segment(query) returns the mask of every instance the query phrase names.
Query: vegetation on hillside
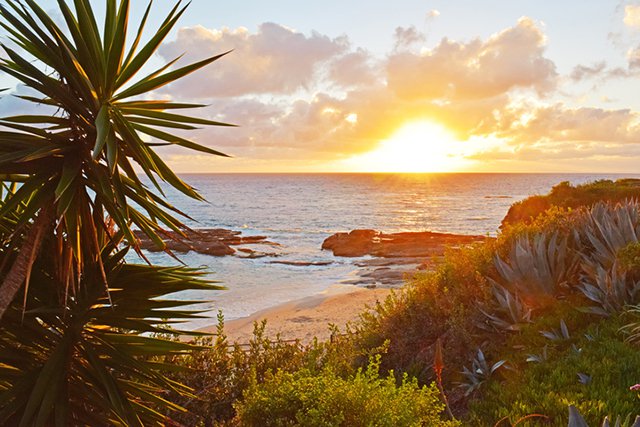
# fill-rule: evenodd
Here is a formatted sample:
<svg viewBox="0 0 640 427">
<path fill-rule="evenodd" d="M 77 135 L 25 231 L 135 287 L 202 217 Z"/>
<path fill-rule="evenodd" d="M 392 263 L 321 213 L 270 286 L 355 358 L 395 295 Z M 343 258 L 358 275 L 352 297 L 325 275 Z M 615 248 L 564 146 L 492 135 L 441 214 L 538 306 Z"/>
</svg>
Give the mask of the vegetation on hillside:
<svg viewBox="0 0 640 427">
<path fill-rule="evenodd" d="M 615 181 L 607 180 L 600 180 L 580 185 L 574 186 L 567 182 L 562 182 L 553 187 L 548 195 L 534 195 L 512 205 L 502 222 L 502 227 L 523 223 L 529 223 L 547 210 L 553 207 L 569 210 L 584 207 L 589 207 L 600 201 L 611 202 L 619 202 L 629 199 L 636 199 L 640 197 L 640 180 L 627 178 Z"/>
<path fill-rule="evenodd" d="M 531 222 L 510 225 L 494 240 L 461 249 L 450 250 L 435 271 L 417 273 L 407 284 L 341 334 L 334 330 L 333 340 L 306 346 L 264 339 L 262 324 L 248 347 L 233 346 L 230 352 L 222 330 L 208 349 L 170 359 L 194 370 L 175 374 L 175 379 L 192 386 L 200 399 L 189 402 L 195 413 L 184 415 L 180 420 L 189 425 L 250 424 L 261 418 L 277 420 L 282 425 L 328 425 L 349 425 L 347 421 L 366 405 L 357 398 L 364 392 L 370 399 L 378 417 L 407 415 L 403 405 L 375 406 L 379 395 L 390 401 L 414 379 L 433 397 L 441 379 L 443 390 L 425 413 L 435 423 L 460 422 L 464 425 L 566 425 L 570 418 L 568 407 L 572 407 L 571 421 L 583 419 L 590 425 L 600 425 L 605 417 L 629 427 L 640 412 L 640 397 L 633 387 L 640 382 L 640 348 L 640 249 L 640 205 L 632 200 L 617 204 L 600 202 L 591 207 L 571 210 L 554 207 Z M 413 384 L 403 398 L 417 408 L 425 398 Z M 451 419 L 444 408 L 445 398 L 457 420 Z M 396 388 L 390 389 L 389 375 L 394 375 Z M 379 378 L 370 370 L 373 359 Z M 335 402 L 346 400 L 352 404 L 341 406 Z M 349 389 L 349 397 L 337 398 Z M 368 372 L 369 380 L 363 380 L 363 372 Z"/>
</svg>

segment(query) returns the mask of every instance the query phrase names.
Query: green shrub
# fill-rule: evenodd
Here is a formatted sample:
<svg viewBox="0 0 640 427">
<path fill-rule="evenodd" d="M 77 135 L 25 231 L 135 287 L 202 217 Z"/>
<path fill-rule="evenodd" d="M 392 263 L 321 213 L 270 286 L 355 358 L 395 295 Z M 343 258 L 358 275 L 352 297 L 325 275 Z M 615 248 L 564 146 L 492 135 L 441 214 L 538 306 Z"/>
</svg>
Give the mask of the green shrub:
<svg viewBox="0 0 640 427">
<path fill-rule="evenodd" d="M 640 273 L 640 242 L 629 243 L 629 244 L 618 251 L 617 257 L 620 267 L 626 270 L 636 274 Z"/>
<path fill-rule="evenodd" d="M 640 197 L 640 180 L 634 179 L 621 179 L 614 182 L 609 180 L 601 180 L 576 186 L 572 186 L 569 182 L 562 182 L 552 188 L 548 195 L 535 195 L 512 205 L 502 222 L 502 228 L 522 222 L 529 223 L 552 207 L 572 209 L 591 206 L 599 201 L 610 202 L 618 202 L 628 199 Z"/>
<path fill-rule="evenodd" d="M 170 378 L 190 387 L 196 398 L 185 398 L 173 392 L 166 397 L 171 401 L 180 404 L 190 412 L 174 416 L 175 420 L 185 425 L 206 427 L 228 422 L 235 417 L 234 403 L 240 400 L 253 381 L 263 381 L 269 372 L 280 370 L 286 372 L 294 372 L 301 369 L 306 369 L 311 372 L 318 372 L 326 366 L 331 366 L 334 371 L 342 375 L 348 375 L 356 372 L 352 361 L 356 358 L 351 352 L 352 346 L 337 334 L 331 342 L 321 343 L 316 341 L 304 347 L 300 342 L 284 341 L 277 336 L 272 338 L 265 335 L 266 321 L 255 324 L 252 338 L 246 344 L 229 343 L 224 332 L 224 318 L 219 314 L 216 336 L 199 337 L 193 343 L 201 348 L 186 355 L 169 357 L 163 361 L 175 366 L 177 371 L 169 374 Z"/>
<path fill-rule="evenodd" d="M 441 338 L 445 349 L 445 361 L 448 366 L 462 366 L 479 345 L 475 336 L 476 325 L 484 321 L 484 315 L 477 309 L 477 305 L 491 297 L 491 289 L 486 279 L 489 270 L 493 268 L 493 242 L 466 248 L 449 250 L 435 272 L 419 273 L 407 282 L 402 290 L 394 293 L 384 302 L 377 305 L 374 311 L 363 315 L 360 323 L 356 327 L 352 338 L 361 353 L 365 354 L 370 349 L 378 348 L 385 342 L 389 343 L 383 358 L 382 368 L 386 371 L 405 372 L 417 377 L 423 384 L 435 379 L 432 368 L 435 339 Z M 447 384 L 454 380 L 447 371 L 444 379 Z"/>
<path fill-rule="evenodd" d="M 419 387 L 415 379 L 409 380 L 406 374 L 399 387 L 392 375 L 382 379 L 378 375 L 380 357 L 373 359 L 366 370 L 359 369 L 356 374 L 346 379 L 337 375 L 330 369 L 317 374 L 305 369 L 292 373 L 280 371 L 268 376 L 261 385 L 255 380 L 245 395 L 244 401 L 236 406 L 240 423 L 247 426 L 347 426 L 351 427 L 366 426 L 453 426 L 460 424 L 452 421 L 445 421 L 439 416 L 445 407 L 439 400 L 438 391 L 435 385 Z"/>
<path fill-rule="evenodd" d="M 623 342 L 618 332 L 621 320 L 614 318 L 591 326 L 587 332 L 574 340 L 572 346 L 568 343 L 552 350 L 548 358 L 537 363 L 530 363 L 519 372 L 515 372 L 503 381 L 492 382 L 483 396 L 472 404 L 469 418 L 472 425 L 492 425 L 506 416 L 512 423 L 524 416 L 535 413 L 549 417 L 551 425 L 567 425 L 567 406 L 571 404 L 578 409 L 590 425 L 599 425 L 605 416 L 615 419 L 617 415 L 623 416 L 640 414 L 640 399 L 629 390 L 630 386 L 640 381 L 640 352 Z"/>
</svg>

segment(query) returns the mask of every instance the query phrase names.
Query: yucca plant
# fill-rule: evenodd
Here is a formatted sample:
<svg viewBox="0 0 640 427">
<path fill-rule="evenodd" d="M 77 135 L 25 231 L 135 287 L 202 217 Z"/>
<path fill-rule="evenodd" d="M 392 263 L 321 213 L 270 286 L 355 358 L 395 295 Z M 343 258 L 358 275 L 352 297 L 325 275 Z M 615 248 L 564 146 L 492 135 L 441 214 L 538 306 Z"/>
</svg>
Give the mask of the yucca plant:
<svg viewBox="0 0 640 427">
<path fill-rule="evenodd" d="M 142 255 L 133 228 L 139 229 L 164 249 L 163 228 L 183 233 L 182 213 L 165 200 L 162 185 L 171 186 L 190 198 L 202 199 L 195 190 L 181 180 L 154 151 L 154 146 L 172 144 L 215 155 L 224 154 L 174 134 L 172 130 L 190 130 L 199 125 L 226 125 L 218 122 L 196 118 L 172 111 L 202 106 L 152 98 L 149 93 L 217 60 L 222 54 L 177 69 L 177 59 L 142 77 L 137 77 L 186 9 L 178 2 L 147 42 L 142 37 L 151 8 L 150 2 L 140 23 L 129 32 L 129 0 L 106 0 L 104 24 L 99 26 L 89 0 L 57 1 L 62 22 L 61 26 L 33 0 L 4 0 L 0 6 L 0 23 L 12 45 L 2 44 L 5 54 L 0 61 L 0 69 L 37 93 L 19 98 L 44 111 L 36 114 L 0 118 L 0 179 L 4 188 L 0 212 L 0 423 L 7 425 L 165 425 L 165 415 L 149 408 L 180 409 L 158 397 L 162 390 L 187 392 L 184 388 L 162 377 L 162 366 L 148 362 L 148 357 L 187 351 L 185 344 L 151 338 L 144 333 L 168 331 L 166 319 L 190 319 L 196 313 L 178 308 L 185 303 L 162 300 L 162 296 L 175 291 L 213 287 L 198 272 L 184 268 L 162 268 L 127 264 L 122 258 L 128 247 Z M 136 172 L 145 174 L 150 186 L 144 184 Z"/>
</svg>

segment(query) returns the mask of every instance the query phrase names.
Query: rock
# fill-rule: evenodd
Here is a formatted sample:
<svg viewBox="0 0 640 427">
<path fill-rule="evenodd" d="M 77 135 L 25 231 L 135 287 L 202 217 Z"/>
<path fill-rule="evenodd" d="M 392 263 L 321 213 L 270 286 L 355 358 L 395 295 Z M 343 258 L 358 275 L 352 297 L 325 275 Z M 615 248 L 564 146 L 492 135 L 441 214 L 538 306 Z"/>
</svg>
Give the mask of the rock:
<svg viewBox="0 0 640 427">
<path fill-rule="evenodd" d="M 338 233 L 331 236 L 322 243 L 322 250 L 331 250 L 335 256 L 350 257 L 358 257 L 369 255 L 377 257 L 390 258 L 404 257 L 408 258 L 442 256 L 446 247 L 467 245 L 476 242 L 484 241 L 488 237 L 475 235 L 459 235 L 446 233 L 426 232 L 408 232 L 387 234 L 374 230 L 366 229 L 362 230 L 354 230 L 348 233 Z"/>
<path fill-rule="evenodd" d="M 347 233 L 337 233 L 324 240 L 322 247 L 323 250 L 332 250 L 335 256 L 352 257 L 358 257 L 370 254 L 373 248 L 373 241 L 380 235 L 379 231 L 364 229 L 357 229 Z"/>
<path fill-rule="evenodd" d="M 271 261 L 268 263 L 273 264 L 279 264 L 295 266 L 325 266 L 333 264 L 333 261 L 317 261 L 313 262 L 299 261 L 294 261 L 278 260 L 276 261 Z"/>
<path fill-rule="evenodd" d="M 274 246 L 278 246 L 278 244 L 266 240 L 266 236 L 248 236 L 242 237 L 240 232 L 236 231 L 216 228 L 216 229 L 184 230 L 185 236 L 182 236 L 175 232 L 171 231 L 163 231 L 161 235 L 168 250 L 175 252 L 185 253 L 191 251 L 212 256 L 224 256 L 236 254 L 236 250 L 230 246 L 250 244 L 266 244 Z M 140 240 L 140 248 L 153 252 L 158 252 L 163 250 L 144 234 L 138 231 L 136 235 Z M 270 254 L 253 251 L 250 248 L 242 251 L 249 253 L 248 257 L 252 257 L 269 256 Z"/>
<path fill-rule="evenodd" d="M 214 256 L 221 256 L 232 255 L 237 251 L 224 243 L 217 241 L 212 241 L 205 243 L 196 245 L 194 250 L 200 253 L 209 255 Z"/>
<path fill-rule="evenodd" d="M 358 267 L 368 268 L 369 267 L 384 267 L 406 265 L 411 265 L 418 266 L 422 264 L 431 262 L 433 260 L 428 257 L 423 258 L 419 257 L 408 257 L 404 258 L 374 258 L 358 260 L 353 262 L 354 265 Z"/>
</svg>

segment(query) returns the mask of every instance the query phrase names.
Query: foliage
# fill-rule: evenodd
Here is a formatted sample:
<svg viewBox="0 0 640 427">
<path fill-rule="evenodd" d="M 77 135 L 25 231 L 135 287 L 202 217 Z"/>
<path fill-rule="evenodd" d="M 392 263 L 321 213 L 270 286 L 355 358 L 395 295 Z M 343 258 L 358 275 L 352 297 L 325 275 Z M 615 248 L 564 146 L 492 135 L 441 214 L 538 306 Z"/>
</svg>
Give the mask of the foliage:
<svg viewBox="0 0 640 427">
<path fill-rule="evenodd" d="M 529 302 L 529 306 L 537 303 L 542 296 L 552 296 L 558 293 L 560 289 L 571 277 L 576 266 L 576 257 L 567 249 L 567 237 L 558 237 L 557 232 L 550 235 L 538 234 L 533 236 L 525 235 L 519 236 L 512 245 L 506 257 L 496 256 L 494 262 L 499 275 L 499 279 L 502 285 L 517 292 Z"/>
<path fill-rule="evenodd" d="M 583 328 L 600 320 L 584 312 L 604 314 L 615 317 L 627 304 L 637 302 L 638 276 L 630 263 L 628 268 L 616 267 L 635 243 L 627 234 L 636 232 L 638 204 L 632 200 L 619 205 L 599 204 L 590 209 L 572 211 L 555 208 L 528 224 L 517 224 L 505 228 L 496 240 L 471 247 L 449 251 L 434 272 L 416 275 L 403 290 L 378 306 L 376 312 L 364 316 L 362 324 L 357 328 L 354 339 L 360 348 L 379 344 L 384 340 L 389 340 L 389 352 L 383 355 L 383 368 L 412 373 L 425 383 L 432 380 L 434 375 L 428 367 L 435 351 L 434 344 L 438 338 L 442 341 L 447 371 L 444 376 L 446 392 L 456 412 L 464 411 L 466 399 L 458 394 L 451 384 L 466 380 L 472 386 L 487 383 L 493 388 L 496 381 L 481 376 L 492 367 L 475 369 L 468 355 L 480 347 L 501 360 L 508 360 L 515 372 L 536 370 L 535 365 L 548 365 L 548 360 L 565 360 L 582 354 Z M 595 358 L 571 376 L 571 383 L 592 387 L 592 383 L 600 384 L 600 380 L 592 374 Z M 591 280 L 590 269 L 594 264 L 600 268 L 602 280 Z M 598 303 L 594 307 L 579 313 L 575 308 L 587 306 L 589 299 Z M 600 339 L 592 330 L 589 336 L 593 343 Z M 533 402 L 537 397 L 528 396 L 523 402 Z M 508 379 L 512 374 L 507 370 L 501 373 Z M 470 362 L 473 367 L 463 370 Z M 478 381 L 468 380 L 471 375 Z"/>
<path fill-rule="evenodd" d="M 635 344 L 640 343 L 640 305 L 636 305 L 628 307 L 624 314 L 625 319 L 631 317 L 632 321 L 624 325 L 621 329 L 625 334 L 627 341 Z"/>
<path fill-rule="evenodd" d="M 397 385 L 393 375 L 380 379 L 378 374 L 380 359 L 375 357 L 365 370 L 360 369 L 352 376 L 346 379 L 329 370 L 316 374 L 305 369 L 293 373 L 289 373 L 281 370 L 268 376 L 262 385 L 254 381 L 245 395 L 245 400 L 237 406 L 240 422 L 247 426 L 280 426 L 287 425 L 320 426 L 449 426 L 460 425 L 456 422 L 442 420 L 440 414 L 444 408 L 438 397 L 439 393 L 435 385 L 420 387 L 415 379 L 411 380 L 405 374 L 401 384 Z"/>
<path fill-rule="evenodd" d="M 569 416 L 568 427 L 588 427 L 588 425 L 578 410 L 573 405 L 569 405 Z M 640 416 L 636 417 L 632 425 L 632 419 L 631 415 L 629 415 L 623 419 L 621 416 L 616 416 L 615 427 L 640 427 Z M 610 427 L 611 423 L 610 422 L 609 417 L 605 417 L 601 427 Z"/>
<path fill-rule="evenodd" d="M 581 249 L 590 264 L 609 270 L 617 260 L 621 250 L 623 255 L 630 250 L 629 245 L 637 244 L 640 233 L 640 204 L 636 201 L 627 201 L 614 205 L 610 203 L 598 203 L 584 213 L 584 220 L 578 230 L 581 240 L 585 242 Z"/>
<path fill-rule="evenodd" d="M 495 371 L 496 371 L 506 363 L 506 360 L 500 360 L 492 364 L 488 363 L 481 349 L 478 349 L 476 355 L 472 361 L 472 366 L 470 370 L 465 366 L 463 369 L 463 374 L 465 378 L 465 382 L 461 383 L 461 386 L 465 391 L 466 396 L 477 390 L 485 383 L 490 380 Z"/>
<path fill-rule="evenodd" d="M 447 365 L 461 367 L 478 345 L 473 334 L 476 325 L 484 322 L 485 316 L 477 310 L 476 306 L 492 298 L 486 277 L 493 267 L 493 242 L 471 247 L 447 250 L 441 264 L 432 273 L 418 273 L 405 284 L 404 288 L 394 293 L 382 303 L 377 304 L 373 311 L 363 314 L 360 323 L 354 327 L 352 340 L 362 353 L 382 345 L 386 341 L 390 342 L 383 358 L 382 369 L 407 372 L 426 384 L 435 378 L 431 366 L 436 340 L 441 336 Z M 457 373 L 453 371 L 444 377 L 446 383 L 452 383 Z"/>
<path fill-rule="evenodd" d="M 303 368 L 316 373 L 325 366 L 331 366 L 334 371 L 344 376 L 355 372 L 352 363 L 354 356 L 348 351 L 349 347 L 337 334 L 331 342 L 322 343 L 314 342 L 304 347 L 299 341 L 291 342 L 284 341 L 277 337 L 270 339 L 265 334 L 266 321 L 255 323 L 252 339 L 244 345 L 229 342 L 225 334 L 223 316 L 219 314 L 219 321 L 215 338 L 211 336 L 196 338 L 194 343 L 200 347 L 185 355 L 168 356 L 160 360 L 165 363 L 184 368 L 167 375 L 173 380 L 186 385 L 192 390 L 193 396 L 186 396 L 171 391 L 165 398 L 188 409 L 189 413 L 179 414 L 173 418 L 184 425 L 195 426 L 212 426 L 216 423 L 230 422 L 235 416 L 234 404 L 240 400 L 253 381 L 263 382 L 269 372 L 280 370 L 284 372 L 295 372 Z"/>
<path fill-rule="evenodd" d="M 567 182 L 563 182 L 553 187 L 549 194 L 532 196 L 522 201 L 512 205 L 502 222 L 502 228 L 519 223 L 529 223 L 549 209 L 555 207 L 569 209 L 587 208 L 600 201 L 611 202 L 619 202 L 640 197 L 640 181 L 635 179 L 620 179 L 616 181 L 602 180 L 574 186 Z"/>
<path fill-rule="evenodd" d="M 57 285 L 48 274 L 48 268 L 35 267 L 33 280 L 41 286 L 32 286 L 30 305 L 26 314 L 16 303 L 6 312 L 0 327 L 0 399 L 3 403 L 0 414 L 3 425 L 46 425 L 49 419 L 55 419 L 59 425 L 163 425 L 165 416 L 149 409 L 148 405 L 162 406 L 173 411 L 183 411 L 180 407 L 159 397 L 164 390 L 172 390 L 175 394 L 191 395 L 189 388 L 164 377 L 163 371 L 174 367 L 147 361 L 150 356 L 191 352 L 195 347 L 184 343 L 154 339 L 139 334 L 146 332 L 166 332 L 167 318 L 187 320 L 195 318 L 195 313 L 180 308 L 193 302 L 167 299 L 166 294 L 189 289 L 209 289 L 209 285 L 201 279 L 201 273 L 183 267 L 167 268 L 121 263 L 124 251 L 115 256 L 105 255 L 104 261 L 112 291 L 106 296 L 99 278 L 87 277 L 81 283 L 84 289 L 64 307 L 58 303 Z"/>
<path fill-rule="evenodd" d="M 521 299 L 517 294 L 513 294 L 506 288 L 496 283 L 492 288 L 494 299 L 493 304 L 480 310 L 487 318 L 491 326 L 499 331 L 516 331 L 520 330 L 522 326 L 531 322 L 532 309 L 525 306 Z"/>
<path fill-rule="evenodd" d="M 635 383 L 638 373 L 637 368 L 640 364 L 640 353 L 624 343 L 617 333 L 620 321 L 617 317 L 591 326 L 587 331 L 590 338 L 583 336 L 575 339 L 575 345 L 581 351 L 575 351 L 573 346 L 564 345 L 556 350 L 553 355 L 540 363 L 532 363 L 516 374 L 507 376 L 503 382 L 491 382 L 482 398 L 473 403 L 470 418 L 471 422 L 476 425 L 493 425 L 497 420 L 506 417 L 513 422 L 521 417 L 534 413 L 543 414 L 550 417 L 552 425 L 567 424 L 567 406 L 571 404 L 575 405 L 590 425 L 599 425 L 605 416 L 625 416 L 631 413 L 633 418 L 638 412 L 638 397 L 629 391 L 630 381 Z M 580 381 L 579 373 L 591 376 L 591 381 L 585 384 Z"/>
<path fill-rule="evenodd" d="M 587 311 L 597 315 L 606 316 L 617 313 L 623 310 L 626 305 L 637 303 L 640 297 L 640 279 L 634 279 L 624 271 L 620 270 L 616 262 L 608 271 L 600 266 L 596 266 L 594 272 L 592 264 L 585 263 L 583 266 L 587 272 L 579 288 L 586 297 L 598 305 L 585 308 Z"/>
<path fill-rule="evenodd" d="M 167 112 L 199 106 L 149 98 L 149 93 L 217 60 L 220 55 L 175 69 L 175 60 L 144 77 L 136 78 L 185 10 L 178 2 L 147 42 L 142 39 L 151 4 L 128 42 L 130 0 L 106 0 L 104 24 L 100 30 L 92 6 L 88 1 L 74 0 L 73 6 L 59 0 L 60 25 L 33 0 L 5 0 L 0 7 L 1 24 L 11 43 L 4 44 L 0 69 L 37 94 L 18 97 L 40 109 L 38 114 L 0 118 L 0 178 L 5 189 L 0 207 L 0 391 L 3 395 L 0 422 L 11 425 L 163 425 L 168 420 L 149 406 L 164 405 L 167 410 L 182 410 L 176 405 L 156 397 L 160 389 L 189 395 L 188 389 L 164 377 L 161 372 L 169 367 L 145 360 L 151 356 L 183 353 L 193 348 L 183 343 L 147 337 L 146 332 L 169 332 L 167 322 L 192 318 L 196 313 L 180 307 L 188 303 L 164 299 L 166 294 L 180 290 L 211 288 L 199 272 L 186 268 L 165 268 L 125 264 L 123 258 L 128 246 L 140 253 L 132 228 L 138 228 L 163 248 L 161 226 L 180 232 L 184 226 L 177 216 L 184 215 L 164 200 L 161 181 L 190 197 L 202 199 L 193 189 L 177 177 L 153 149 L 155 145 L 172 144 L 211 154 L 222 154 L 162 129 L 192 130 L 197 125 L 224 125 L 217 122 Z M 156 190 L 151 190 L 137 177 L 138 170 L 145 174 Z M 161 143 L 144 142 L 150 136 Z"/>
</svg>

